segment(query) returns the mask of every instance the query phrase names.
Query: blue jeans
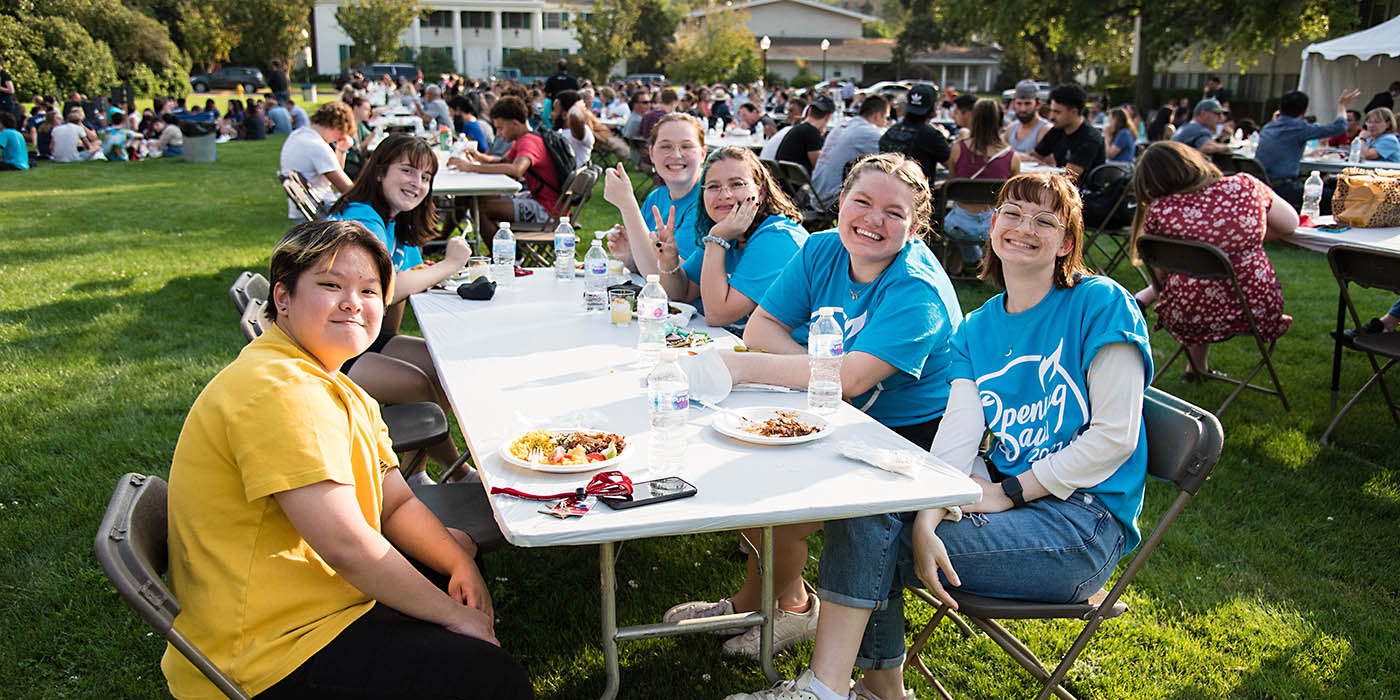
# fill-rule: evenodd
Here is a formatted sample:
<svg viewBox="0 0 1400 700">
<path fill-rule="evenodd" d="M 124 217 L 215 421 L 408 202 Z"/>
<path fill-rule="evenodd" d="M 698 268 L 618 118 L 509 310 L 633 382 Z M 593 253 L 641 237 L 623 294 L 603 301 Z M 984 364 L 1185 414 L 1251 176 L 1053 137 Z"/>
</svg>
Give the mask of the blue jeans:
<svg viewBox="0 0 1400 700">
<path fill-rule="evenodd" d="M 1094 495 L 1076 492 L 1063 502 L 1050 495 L 1009 511 L 986 516 L 979 527 L 970 516 L 958 522 L 943 521 L 936 530 L 963 585 L 956 590 L 987 597 L 1066 603 L 1084 601 L 1106 584 L 1124 550 L 1124 528 Z M 906 512 L 825 522 L 825 543 L 818 574 L 818 593 L 822 600 L 849 607 L 873 610 L 862 639 L 855 665 L 865 669 L 898 668 L 906 656 L 902 588 L 923 585 L 917 577 L 913 560 L 913 528 L 916 512 Z"/>
<path fill-rule="evenodd" d="M 988 239 L 991 219 L 995 211 L 991 210 L 975 214 L 968 212 L 954 202 L 945 217 L 943 226 L 945 235 L 958 246 L 965 264 L 972 265 L 979 263 L 983 255 L 984 247 Z"/>
<path fill-rule="evenodd" d="M 1389 309 L 1388 315 L 1395 317 L 1400 317 L 1400 300 L 1397 300 L 1395 304 Z"/>
</svg>

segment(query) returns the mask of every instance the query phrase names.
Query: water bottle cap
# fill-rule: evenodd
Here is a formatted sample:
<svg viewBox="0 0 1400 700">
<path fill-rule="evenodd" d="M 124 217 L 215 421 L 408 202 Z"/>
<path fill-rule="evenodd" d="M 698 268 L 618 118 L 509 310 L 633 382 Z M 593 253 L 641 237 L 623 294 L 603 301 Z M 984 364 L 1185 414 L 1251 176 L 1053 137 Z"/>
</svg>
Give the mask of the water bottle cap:
<svg viewBox="0 0 1400 700">
<path fill-rule="evenodd" d="M 647 283 L 659 283 L 660 275 L 656 274 L 648 274 L 645 278 Z"/>
<path fill-rule="evenodd" d="M 818 312 L 820 316 L 833 316 L 838 311 L 843 310 L 839 307 L 827 306 L 829 307 L 821 307 Z"/>
<path fill-rule="evenodd" d="M 661 361 L 668 362 L 674 362 L 678 356 L 678 351 L 673 348 L 663 348 L 660 352 L 659 357 Z"/>
<path fill-rule="evenodd" d="M 591 245 L 593 247 L 601 247 L 602 243 L 601 239 L 596 238 L 592 240 Z"/>
<path fill-rule="evenodd" d="M 498 230 L 503 230 L 510 231 L 510 222 L 503 221 L 498 223 Z"/>
<path fill-rule="evenodd" d="M 565 215 L 561 215 L 563 216 L 560 216 L 560 223 L 563 224 L 569 224 L 570 220 L 569 216 Z"/>
</svg>

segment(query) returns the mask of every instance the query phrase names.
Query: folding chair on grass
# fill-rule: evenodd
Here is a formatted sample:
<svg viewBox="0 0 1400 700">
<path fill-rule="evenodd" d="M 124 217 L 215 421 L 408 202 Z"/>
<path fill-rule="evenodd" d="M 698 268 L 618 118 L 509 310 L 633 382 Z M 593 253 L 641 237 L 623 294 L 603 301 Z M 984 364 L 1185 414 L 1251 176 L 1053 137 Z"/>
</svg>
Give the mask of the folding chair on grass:
<svg viewBox="0 0 1400 700">
<path fill-rule="evenodd" d="M 935 188 L 932 209 L 932 220 L 930 224 L 939 235 L 936 244 L 935 253 L 946 270 L 964 267 L 960 247 L 947 237 L 944 221 L 950 202 L 958 202 L 994 206 L 1006 180 L 996 179 L 955 179 L 945 181 Z M 975 269 L 971 275 L 963 274 L 955 277 L 976 278 Z"/>
<path fill-rule="evenodd" d="M 780 185 L 793 200 L 803 217 L 803 225 L 809 232 L 828 228 L 835 219 L 836 202 L 823 199 L 812 184 L 808 168 L 800 163 L 789 161 L 777 161 L 779 170 L 778 179 Z"/>
<path fill-rule="evenodd" d="M 1148 474 L 1173 484 L 1179 493 L 1133 556 L 1111 589 L 1102 589 L 1082 603 L 1060 604 L 986 598 L 949 591 L 960 607 L 955 612 L 920 588 L 912 591 L 938 610 L 907 651 L 906 664 L 921 672 L 944 700 L 952 698 L 919 656 L 934 629 L 945 618 L 953 619 L 968 636 L 971 630 L 959 617 L 967 618 L 1043 684 L 1036 700 L 1044 700 L 1053 694 L 1064 700 L 1076 700 L 1062 682 L 1103 621 L 1123 615 L 1129 607 L 1120 599 L 1165 536 L 1168 529 L 1208 477 L 1219 458 L 1223 443 L 1223 432 L 1217 417 L 1168 393 L 1150 387 L 1145 390 L 1143 412 L 1148 444 Z M 1080 619 L 1086 623 L 1052 673 L 1035 654 L 996 620 L 1007 619 Z"/>
<path fill-rule="evenodd" d="M 297 210 L 306 220 L 311 221 L 324 217 L 326 212 L 323 206 L 312 197 L 309 184 L 298 171 L 278 172 L 279 180 L 286 196 L 290 199 Z"/>
<path fill-rule="evenodd" d="M 647 176 L 644 181 L 642 192 L 638 193 L 638 199 L 644 196 L 648 190 L 658 182 L 658 177 L 654 165 L 650 160 L 648 152 L 648 143 L 646 139 L 634 137 L 632 138 L 624 138 L 632 153 L 632 160 L 637 170 Z"/>
<path fill-rule="evenodd" d="M 1362 328 L 1362 322 L 1350 295 L 1349 284 L 1355 284 L 1363 288 L 1380 289 L 1400 294 L 1400 255 L 1347 245 L 1338 245 L 1328 250 L 1328 260 L 1338 284 L 1341 304 L 1350 315 L 1354 328 Z M 1353 397 L 1339 411 L 1322 436 L 1321 443 L 1327 444 L 1333 432 L 1342 419 L 1374 384 L 1379 386 L 1392 419 L 1400 427 L 1400 412 L 1384 381 L 1383 375 L 1400 360 L 1400 333 L 1357 333 L 1346 346 L 1365 353 L 1374 373 Z M 1378 365 L 1377 356 L 1388 360 L 1384 366 Z"/>
<path fill-rule="evenodd" d="M 158 477 L 127 473 L 118 483 L 94 539 L 94 551 L 103 571 L 126 603 L 142 617 L 231 700 L 248 700 L 249 696 L 193 643 L 173 626 L 181 607 L 161 578 L 168 568 L 167 533 L 167 483 Z"/>
<path fill-rule="evenodd" d="M 1236 388 L 1225 400 L 1215 413 L 1222 414 L 1234 399 L 1246 388 L 1278 397 L 1286 411 L 1289 405 L 1271 359 L 1276 341 L 1265 343 L 1254 315 L 1243 292 L 1230 260 L 1218 247 L 1202 242 L 1145 234 L 1138 239 L 1138 251 L 1157 289 L 1165 290 L 1163 274 L 1177 274 L 1195 278 L 1228 280 L 1249 327 L 1249 332 L 1237 334 L 1252 336 L 1260 352 L 1260 360 L 1242 380 L 1215 375 L 1194 366 L 1190 368 L 1202 378 L 1234 384 Z M 1178 348 L 1152 378 L 1155 383 L 1185 350 L 1185 346 L 1178 344 Z M 1250 383 L 1260 370 L 1267 367 L 1274 389 Z"/>
<path fill-rule="evenodd" d="M 512 224 L 522 265 L 529 266 L 549 267 L 554 264 L 553 251 L 553 236 L 562 216 L 568 216 L 575 228 L 582 208 L 589 200 L 602 170 L 595 165 L 590 163 L 571 173 L 566 179 L 561 192 L 545 222 Z"/>
<path fill-rule="evenodd" d="M 1092 264 L 1091 258 L 1097 256 L 1103 258 L 1103 263 L 1095 266 L 1101 274 L 1109 275 L 1128 257 L 1130 250 L 1131 231 L 1128 227 L 1112 225 L 1112 221 L 1127 207 L 1132 206 L 1131 184 L 1126 182 L 1122 192 L 1109 210 L 1100 217 L 1092 217 L 1086 212 L 1085 223 L 1084 259 Z M 1132 176 L 1132 166 L 1124 163 L 1110 162 L 1099 166 L 1090 172 L 1085 182 L 1085 192 L 1094 192 L 1110 185 L 1130 180 Z"/>
<path fill-rule="evenodd" d="M 250 299 L 257 299 L 265 301 L 269 298 L 270 289 L 268 281 L 262 275 L 249 271 L 242 272 L 228 291 L 237 311 L 241 314 L 245 311 Z"/>
</svg>

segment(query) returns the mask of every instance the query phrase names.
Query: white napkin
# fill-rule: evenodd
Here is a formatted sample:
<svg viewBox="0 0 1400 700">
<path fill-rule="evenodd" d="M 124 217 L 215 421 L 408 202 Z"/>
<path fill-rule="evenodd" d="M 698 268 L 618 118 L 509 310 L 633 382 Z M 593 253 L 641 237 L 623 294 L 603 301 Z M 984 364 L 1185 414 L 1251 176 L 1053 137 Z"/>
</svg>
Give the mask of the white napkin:
<svg viewBox="0 0 1400 700">
<path fill-rule="evenodd" d="M 721 402 L 729 395 L 733 386 L 732 376 L 720 355 L 714 352 L 700 352 L 694 355 L 685 354 L 678 359 L 678 364 L 689 380 L 689 390 L 692 397 L 714 404 Z"/>
<path fill-rule="evenodd" d="M 961 472 L 937 457 L 928 452 L 916 449 L 878 447 L 861 440 L 844 440 L 837 443 L 836 447 L 840 453 L 847 458 L 867 463 L 877 468 L 911 478 L 915 477 L 920 469 L 932 469 L 962 476 Z"/>
</svg>

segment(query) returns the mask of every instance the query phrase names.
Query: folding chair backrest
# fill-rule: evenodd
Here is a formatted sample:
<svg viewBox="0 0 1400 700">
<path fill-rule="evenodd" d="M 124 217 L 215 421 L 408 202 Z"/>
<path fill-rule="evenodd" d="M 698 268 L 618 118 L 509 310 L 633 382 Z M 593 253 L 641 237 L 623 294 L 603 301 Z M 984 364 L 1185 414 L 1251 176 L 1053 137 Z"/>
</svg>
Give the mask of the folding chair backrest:
<svg viewBox="0 0 1400 700">
<path fill-rule="evenodd" d="M 1183 491 L 1194 495 L 1207 477 L 1218 459 L 1223 446 L 1223 432 L 1218 420 L 1215 416 L 1179 398 L 1149 386 L 1145 391 L 1143 413 L 1147 432 L 1148 452 L 1148 471 L 1152 476 L 1171 482 Z"/>
<path fill-rule="evenodd" d="M 1204 242 L 1163 237 L 1144 233 L 1137 241 L 1139 255 L 1150 268 L 1156 268 L 1169 273 L 1207 279 L 1228 279 L 1234 277 L 1233 267 L 1225 253 L 1215 246 Z"/>
<path fill-rule="evenodd" d="M 819 210 L 825 211 L 832 203 L 823 200 L 812 184 L 809 170 L 804 164 L 791 161 L 778 161 L 779 171 L 779 184 L 789 193 L 799 193 L 806 189 L 810 194 L 813 202 Z M 797 195 L 795 202 L 802 208 L 803 197 Z"/>
<path fill-rule="evenodd" d="M 949 201 L 977 204 L 994 205 L 1005 181 L 998 179 L 948 179 L 943 186 L 944 197 Z"/>
<path fill-rule="evenodd" d="M 240 318 L 239 324 L 245 338 L 249 342 L 261 335 L 265 329 L 265 325 L 268 321 L 264 315 L 267 299 L 263 298 L 250 298 Z"/>
<path fill-rule="evenodd" d="M 1328 250 L 1328 259 L 1334 275 L 1340 284 L 1352 283 L 1362 287 L 1400 293 L 1400 255 L 1342 244 Z"/>
<path fill-rule="evenodd" d="M 268 297 L 270 288 L 267 280 L 262 275 L 249 271 L 243 271 L 230 288 L 229 293 L 236 309 L 241 314 L 245 309 L 250 299 L 260 299 L 265 301 Z"/>
<path fill-rule="evenodd" d="M 1236 173 L 1246 173 L 1266 184 L 1269 182 L 1269 178 L 1264 168 L 1260 162 L 1253 158 L 1236 155 L 1232 155 L 1231 159 L 1233 168 Z"/>
<path fill-rule="evenodd" d="M 174 628 L 175 617 L 180 613 L 180 606 L 161 579 L 168 565 L 167 536 L 167 483 L 158 477 L 129 473 L 121 478 L 107 508 L 94 540 L 94 551 L 103 571 L 127 604 L 135 610 L 194 665 L 229 698 L 244 700 L 249 698 L 190 641 Z"/>
<path fill-rule="evenodd" d="M 1085 181 L 1085 189 L 1091 190 L 1098 189 L 1110 183 L 1129 178 L 1131 177 L 1131 165 L 1125 163 L 1107 162 L 1091 170 Z"/>
<path fill-rule="evenodd" d="M 283 190 L 286 195 L 300 214 L 309 221 L 319 218 L 321 214 L 319 205 L 314 202 L 304 179 L 297 172 L 293 171 L 288 174 L 279 176 Z"/>
</svg>

